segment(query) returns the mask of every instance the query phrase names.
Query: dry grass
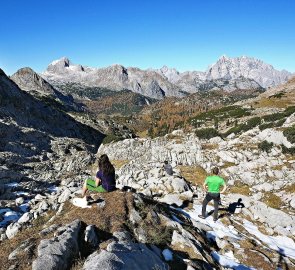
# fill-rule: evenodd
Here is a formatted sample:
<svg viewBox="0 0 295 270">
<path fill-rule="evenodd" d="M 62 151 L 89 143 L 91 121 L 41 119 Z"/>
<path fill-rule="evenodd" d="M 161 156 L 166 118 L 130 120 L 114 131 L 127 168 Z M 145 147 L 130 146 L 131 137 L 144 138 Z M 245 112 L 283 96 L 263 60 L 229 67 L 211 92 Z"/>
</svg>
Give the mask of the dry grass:
<svg viewBox="0 0 295 270">
<path fill-rule="evenodd" d="M 179 135 L 168 134 L 166 137 L 168 138 L 166 139 L 173 140 L 178 140 L 183 141 L 183 137 Z"/>
<path fill-rule="evenodd" d="M 66 202 L 63 210 L 60 215 L 55 217 L 54 224 L 67 224 L 77 219 L 81 219 L 84 223 L 96 225 L 103 233 L 105 236 L 105 232 L 114 232 L 125 228 L 125 224 L 128 219 L 129 210 L 132 205 L 132 193 L 125 193 L 118 191 L 107 193 L 102 193 L 93 195 L 93 199 L 99 196 L 106 200 L 106 206 L 102 209 L 97 208 L 96 205 L 89 209 L 88 208 L 84 209 L 73 206 L 70 202 Z M 3 241 L 0 245 L 0 269 L 8 269 L 12 262 L 8 262 L 8 255 L 19 246 L 24 241 L 31 237 L 31 242 L 36 246 L 32 254 L 25 254 L 17 261 L 13 262 L 18 264 L 20 269 L 31 269 L 31 264 L 35 257 L 36 248 L 39 244 L 42 238 L 39 234 L 43 227 L 56 212 L 48 211 L 46 216 L 42 216 L 33 222 L 32 227 L 25 229 L 20 232 L 12 239 Z M 71 269 L 80 269 L 84 259 L 78 259 Z M 45 238 L 51 238 L 53 234 L 48 234 Z"/>
<path fill-rule="evenodd" d="M 251 193 L 250 188 L 249 186 L 241 182 L 237 182 L 239 181 L 235 182 L 234 186 L 230 186 L 229 189 L 231 193 L 239 193 L 237 194 L 247 195 L 247 196 Z"/>
<path fill-rule="evenodd" d="M 147 138 L 148 136 L 148 130 L 144 130 L 144 131 L 137 132 L 136 135 L 140 138 Z"/>
<path fill-rule="evenodd" d="M 119 191 L 115 191 L 107 193 L 95 193 L 89 194 L 96 200 L 100 198 L 105 200 L 105 208 L 98 208 L 96 204 L 93 204 L 92 208 L 85 208 L 85 209 L 76 207 L 69 202 L 66 202 L 62 214 L 55 219 L 55 223 L 67 224 L 77 219 L 79 219 L 85 223 L 89 225 L 95 225 L 99 229 L 103 231 L 112 233 L 124 229 L 125 222 L 128 220 L 128 216 L 129 210 L 132 206 L 132 194 Z"/>
<path fill-rule="evenodd" d="M 198 185 L 202 186 L 206 177 L 208 176 L 207 172 L 200 166 L 178 166 L 178 168 L 180 171 L 182 176 L 188 181 L 196 185 Z"/>
<path fill-rule="evenodd" d="M 251 266 L 256 269 L 271 270 L 276 269 L 276 265 L 268 260 L 266 257 L 262 252 L 247 248 L 245 248 L 243 254 L 237 254 L 236 256 L 242 264 L 249 266 Z"/>
<path fill-rule="evenodd" d="M 285 108 L 289 106 L 294 104 L 293 100 L 287 97 L 289 96 L 285 96 L 279 99 L 277 98 L 261 98 L 254 106 L 255 108 L 264 107 L 272 107 L 281 108 Z"/>
<path fill-rule="evenodd" d="M 172 245 L 171 248 L 174 251 L 178 251 L 186 253 L 189 257 L 191 259 L 204 260 L 203 256 L 201 256 L 198 252 L 196 253 L 192 247 L 187 245 L 175 244 L 176 245 Z"/>
<path fill-rule="evenodd" d="M 126 164 L 130 163 L 129 162 L 128 160 L 111 160 L 111 162 L 117 171 L 119 169 Z"/>
<path fill-rule="evenodd" d="M 282 205 L 282 201 L 281 201 L 280 197 L 279 197 L 276 195 L 270 192 L 266 192 L 265 191 L 264 196 L 262 201 L 267 205 L 270 207 L 277 209 L 280 209 Z"/>
<path fill-rule="evenodd" d="M 278 171 L 282 170 L 283 167 L 287 165 L 284 164 L 280 164 L 282 165 L 276 165 L 271 167 L 272 170 L 280 170 Z"/>
<path fill-rule="evenodd" d="M 230 168 L 228 167 L 236 166 L 236 164 L 231 162 L 224 162 L 224 165 L 220 167 L 223 169 Z"/>
<path fill-rule="evenodd" d="M 23 230 L 18 233 L 15 237 L 11 239 L 7 239 L 0 243 L 0 261 L 1 269 L 9 269 L 12 263 L 12 261 L 8 261 L 8 257 L 10 253 L 18 247 L 21 243 L 30 238 L 31 242 L 35 247 L 31 254 L 24 254 L 18 259 L 13 262 L 19 265 L 19 269 L 31 269 L 30 265 L 35 256 L 36 247 L 37 247 L 41 240 L 39 233 L 43 228 L 44 224 L 54 215 L 54 212 L 48 210 L 47 215 L 41 216 L 35 220 L 32 224 L 33 226 L 29 228 Z"/>
<path fill-rule="evenodd" d="M 295 183 L 294 183 L 290 185 L 289 185 L 284 188 L 284 192 L 285 191 L 292 194 L 293 193 L 295 193 Z"/>
<path fill-rule="evenodd" d="M 218 144 L 213 144 L 205 143 L 207 144 L 202 144 L 202 149 L 205 150 L 213 150 L 218 148 Z"/>
</svg>

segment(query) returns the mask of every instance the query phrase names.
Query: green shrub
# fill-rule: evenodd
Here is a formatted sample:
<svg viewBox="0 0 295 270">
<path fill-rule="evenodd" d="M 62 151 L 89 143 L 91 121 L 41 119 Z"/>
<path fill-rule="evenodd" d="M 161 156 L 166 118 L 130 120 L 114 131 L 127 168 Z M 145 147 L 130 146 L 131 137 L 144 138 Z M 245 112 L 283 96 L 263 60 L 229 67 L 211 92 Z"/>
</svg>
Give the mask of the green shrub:
<svg viewBox="0 0 295 270">
<path fill-rule="evenodd" d="M 279 120 L 285 117 L 285 114 L 283 113 L 276 113 L 268 115 L 267 115 L 263 117 L 263 120 L 267 122 L 269 122 Z"/>
<path fill-rule="evenodd" d="M 247 131 L 257 126 L 261 123 L 261 118 L 259 117 L 255 117 L 250 119 L 245 123 L 237 125 L 229 130 L 222 135 L 226 137 L 232 133 L 238 134 L 239 133 Z"/>
<path fill-rule="evenodd" d="M 281 92 L 278 93 L 270 96 L 269 98 L 279 98 L 279 99 L 285 95 L 285 93 Z"/>
<path fill-rule="evenodd" d="M 102 142 L 103 144 L 107 144 L 112 142 L 116 142 L 124 139 L 125 138 L 121 137 L 115 135 L 112 134 L 108 135 L 104 138 Z"/>
<path fill-rule="evenodd" d="M 282 145 L 281 146 L 283 155 L 284 154 L 286 154 L 295 155 L 295 147 L 287 148 L 286 146 Z"/>
<path fill-rule="evenodd" d="M 221 121 L 226 119 L 241 118 L 241 117 L 251 115 L 250 109 L 243 108 L 238 106 L 228 106 L 224 107 L 206 112 L 201 113 L 198 115 L 194 117 L 189 119 L 190 123 L 196 127 L 200 126 L 200 123 L 203 123 L 207 121 L 217 121 Z"/>
<path fill-rule="evenodd" d="M 291 126 L 293 127 L 286 128 L 283 132 L 284 136 L 288 139 L 289 142 L 294 143 L 295 143 L 295 125 Z"/>
<path fill-rule="evenodd" d="M 287 117 L 294 113 L 295 111 L 295 106 L 291 106 L 287 108 L 286 108 L 284 112 L 284 115 Z"/>
<path fill-rule="evenodd" d="M 258 148 L 261 150 L 266 152 L 269 153 L 273 146 L 273 143 L 272 142 L 262 141 L 262 142 L 258 144 Z"/>
<path fill-rule="evenodd" d="M 259 128 L 261 131 L 267 128 L 281 127 L 284 123 L 285 122 L 285 118 L 282 119 L 275 122 L 264 123 L 264 124 L 259 125 Z"/>
<path fill-rule="evenodd" d="M 219 136 L 219 134 L 217 130 L 213 128 L 207 128 L 203 129 L 199 129 L 195 131 L 196 136 L 197 136 L 201 139 L 209 139 L 214 137 Z"/>
<path fill-rule="evenodd" d="M 246 131 L 251 129 L 257 126 L 261 123 L 261 118 L 259 117 L 256 117 L 249 119 L 246 124 L 243 131 Z"/>
</svg>

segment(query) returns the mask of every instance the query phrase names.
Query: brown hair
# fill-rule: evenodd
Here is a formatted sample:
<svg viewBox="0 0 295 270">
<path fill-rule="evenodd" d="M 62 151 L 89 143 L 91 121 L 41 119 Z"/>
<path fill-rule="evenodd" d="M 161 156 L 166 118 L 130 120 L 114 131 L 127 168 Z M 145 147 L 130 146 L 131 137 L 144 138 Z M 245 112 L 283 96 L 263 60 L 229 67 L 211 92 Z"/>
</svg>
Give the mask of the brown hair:
<svg viewBox="0 0 295 270">
<path fill-rule="evenodd" d="M 115 174 L 115 170 L 113 166 L 110 162 L 108 156 L 105 154 L 103 154 L 99 159 L 98 163 L 99 169 L 100 170 L 101 170 L 104 176 L 107 176 Z"/>
<path fill-rule="evenodd" d="M 219 173 L 219 168 L 218 167 L 214 167 L 212 170 L 212 172 L 214 175 L 218 175 Z"/>
</svg>

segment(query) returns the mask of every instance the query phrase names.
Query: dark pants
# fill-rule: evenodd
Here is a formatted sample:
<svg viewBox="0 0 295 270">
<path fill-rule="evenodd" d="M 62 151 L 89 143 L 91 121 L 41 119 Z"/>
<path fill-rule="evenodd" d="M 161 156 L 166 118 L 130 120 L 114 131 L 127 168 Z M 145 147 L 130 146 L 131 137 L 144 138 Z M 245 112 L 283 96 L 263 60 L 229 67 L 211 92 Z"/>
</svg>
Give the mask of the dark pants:
<svg viewBox="0 0 295 270">
<path fill-rule="evenodd" d="M 208 192 L 206 195 L 206 196 L 203 201 L 202 208 L 202 216 L 206 217 L 206 208 L 208 203 L 212 200 L 214 200 L 214 220 L 217 220 L 218 216 L 218 206 L 220 199 L 220 193 L 212 193 Z"/>
</svg>

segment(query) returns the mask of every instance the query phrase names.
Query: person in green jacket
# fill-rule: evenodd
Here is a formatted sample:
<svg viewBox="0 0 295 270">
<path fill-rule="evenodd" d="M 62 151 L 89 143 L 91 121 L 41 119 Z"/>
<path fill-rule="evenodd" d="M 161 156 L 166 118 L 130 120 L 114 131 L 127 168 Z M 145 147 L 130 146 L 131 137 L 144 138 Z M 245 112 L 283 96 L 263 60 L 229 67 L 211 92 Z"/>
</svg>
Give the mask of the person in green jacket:
<svg viewBox="0 0 295 270">
<path fill-rule="evenodd" d="M 219 171 L 220 170 L 216 167 L 215 166 L 212 170 L 213 175 L 207 177 L 203 185 L 204 188 L 207 192 L 202 204 L 202 214 L 198 216 L 204 219 L 206 218 L 206 208 L 208 203 L 212 200 L 214 200 L 214 213 L 213 218 L 215 222 L 218 218 L 218 206 L 220 199 L 220 194 L 225 192 L 225 191 L 227 187 L 225 183 L 224 179 L 219 176 L 218 177 Z M 222 190 L 220 191 L 220 186 L 223 186 Z"/>
</svg>

